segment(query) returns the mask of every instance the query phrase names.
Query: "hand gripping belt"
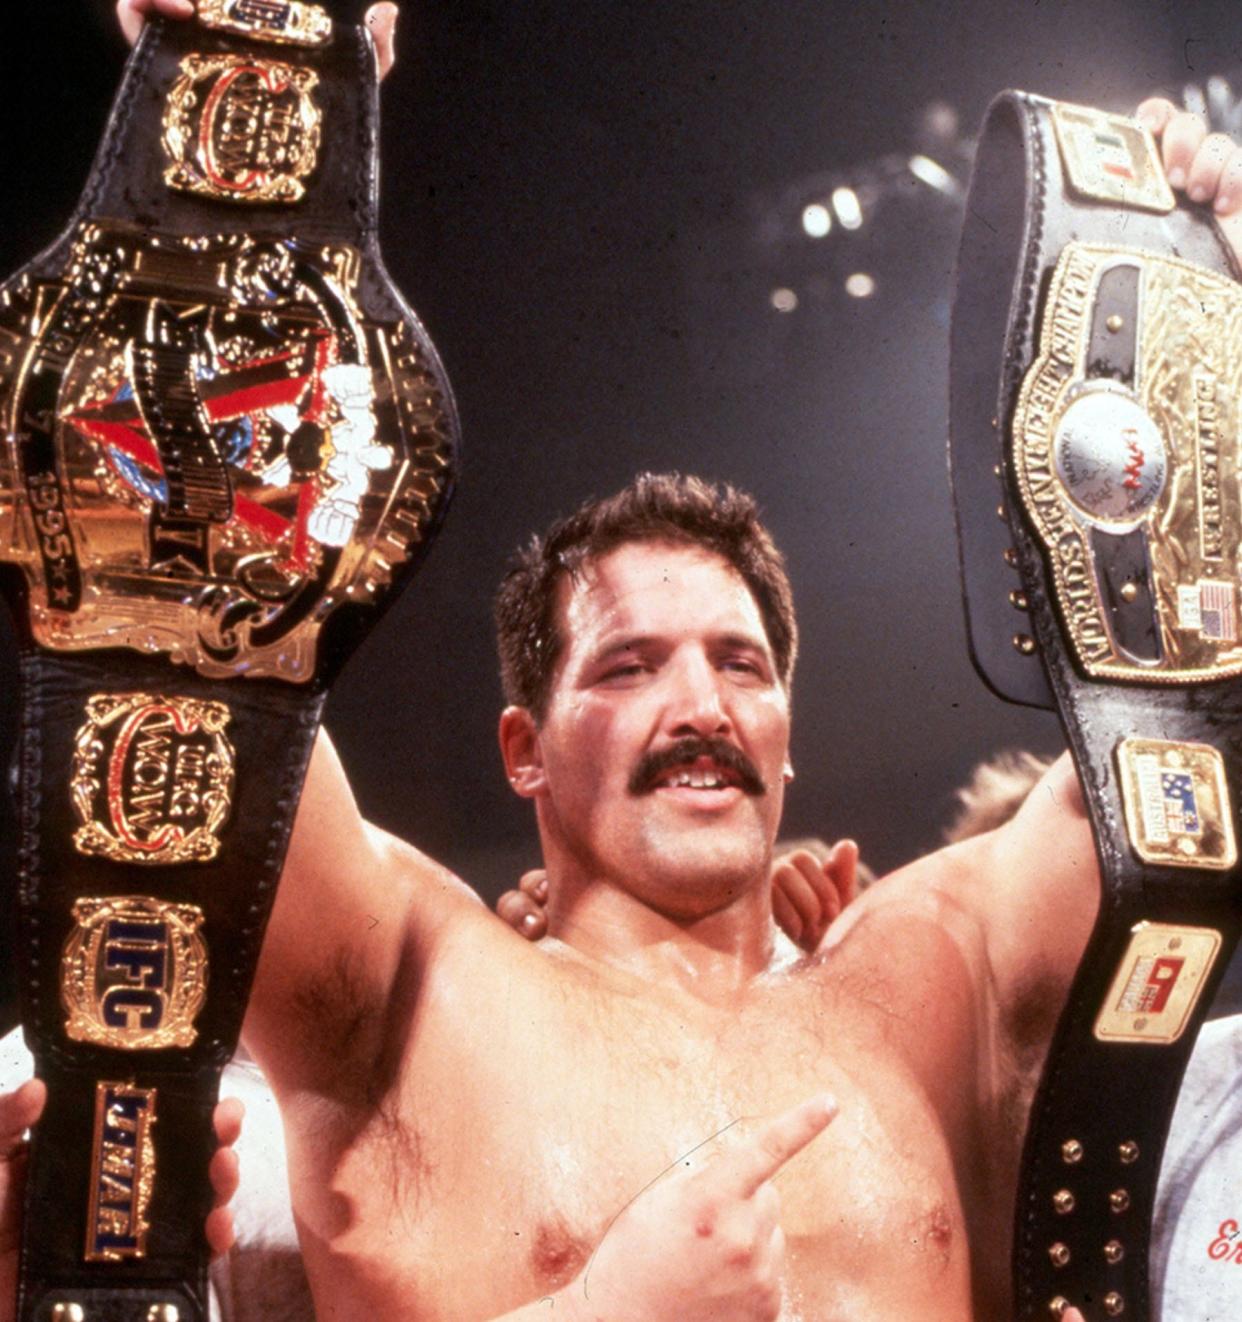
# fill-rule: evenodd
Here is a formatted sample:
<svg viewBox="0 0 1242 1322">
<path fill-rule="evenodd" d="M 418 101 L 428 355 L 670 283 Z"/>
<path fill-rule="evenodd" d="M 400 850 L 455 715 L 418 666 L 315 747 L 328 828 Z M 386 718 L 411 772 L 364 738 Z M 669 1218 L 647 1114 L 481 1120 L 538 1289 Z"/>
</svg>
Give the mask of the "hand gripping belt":
<svg viewBox="0 0 1242 1322">
<path fill-rule="evenodd" d="M 1031 1114 L 1019 1182 L 1014 1238 L 1015 1314 L 1025 1322 L 1081 1307 L 1087 1317 L 1149 1317 L 1148 1237 L 1162 1149 L 1187 1057 L 1238 934 L 1237 808 L 1242 749 L 1242 652 L 1238 639 L 1240 484 L 1238 407 L 1242 313 L 1231 255 L 1206 209 L 1174 204 L 1149 135 L 1132 121 L 1009 91 L 992 104 L 979 144 L 958 266 L 951 349 L 951 462 L 973 659 L 991 688 L 1011 700 L 1058 709 L 1078 771 L 1094 831 L 1102 885 L 1099 914 L 1054 1037 Z"/>
<path fill-rule="evenodd" d="M 197 1322 L 207 1316 L 205 1218 L 212 1200 L 207 1174 L 219 1073 L 234 1049 L 328 683 L 420 559 L 440 522 L 452 481 L 457 423 L 448 384 L 427 336 L 384 272 L 376 241 L 378 92 L 370 36 L 301 0 L 201 0 L 193 23 L 149 23 L 127 66 L 89 182 L 65 235 L 0 290 L 0 574 L 21 635 L 19 963 L 24 1030 L 50 1098 L 33 1140 L 18 1291 L 21 1322 Z"/>
</svg>

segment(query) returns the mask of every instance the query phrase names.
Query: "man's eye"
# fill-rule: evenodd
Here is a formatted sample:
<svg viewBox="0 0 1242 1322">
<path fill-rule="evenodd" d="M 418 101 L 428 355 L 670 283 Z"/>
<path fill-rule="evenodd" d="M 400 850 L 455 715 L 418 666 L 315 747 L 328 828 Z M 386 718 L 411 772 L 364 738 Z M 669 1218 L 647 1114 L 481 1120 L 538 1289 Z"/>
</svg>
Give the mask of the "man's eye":
<svg viewBox="0 0 1242 1322">
<path fill-rule="evenodd" d="M 640 676 L 646 672 L 647 668 L 645 664 L 640 662 L 629 662 L 611 667 L 602 676 L 602 680 L 620 679 Z"/>
<path fill-rule="evenodd" d="M 746 658 L 738 657 L 726 658 L 722 665 L 724 669 L 738 673 L 760 676 L 762 672 L 758 664 Z"/>
</svg>

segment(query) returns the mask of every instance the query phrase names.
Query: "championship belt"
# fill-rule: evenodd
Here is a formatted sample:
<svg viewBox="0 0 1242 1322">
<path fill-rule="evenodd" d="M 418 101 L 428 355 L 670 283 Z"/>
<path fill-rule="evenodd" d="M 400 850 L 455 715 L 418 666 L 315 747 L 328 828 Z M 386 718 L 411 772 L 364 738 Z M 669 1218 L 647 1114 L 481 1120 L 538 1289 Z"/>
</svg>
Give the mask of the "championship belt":
<svg viewBox="0 0 1242 1322">
<path fill-rule="evenodd" d="M 369 35 L 303 0 L 200 0 L 194 23 L 149 23 L 128 64 L 88 186 L 65 236 L 0 290 L 0 569 L 23 636 L 20 779 L 20 966 L 25 1032 L 50 1098 L 33 1143 L 18 1295 L 22 1322 L 197 1322 L 207 1316 L 205 1218 L 210 1206 L 211 1117 L 221 1070 L 235 1046 L 327 685 L 423 553 L 439 523 L 452 481 L 456 420 L 448 385 L 429 338 L 385 275 L 376 240 L 377 80 Z"/>
<path fill-rule="evenodd" d="M 1092 820 L 1102 884 L 1099 914 L 1054 1038 L 1031 1114 L 1019 1186 L 1014 1248 L 1015 1314 L 1022 1320 L 1060 1316 L 1071 1303 L 1090 1317 L 1149 1317 L 1148 1236 L 1163 1146 L 1187 1058 L 1239 933 L 1238 769 L 1242 764 L 1242 647 L 1239 634 L 1242 503 L 1239 404 L 1242 375 L 1242 300 L 1229 252 L 1206 209 L 1175 204 L 1150 133 L 1131 120 L 1010 91 L 992 105 L 980 140 L 959 261 L 951 347 L 951 456 L 973 657 L 983 676 L 1002 697 L 1059 710 Z"/>
</svg>

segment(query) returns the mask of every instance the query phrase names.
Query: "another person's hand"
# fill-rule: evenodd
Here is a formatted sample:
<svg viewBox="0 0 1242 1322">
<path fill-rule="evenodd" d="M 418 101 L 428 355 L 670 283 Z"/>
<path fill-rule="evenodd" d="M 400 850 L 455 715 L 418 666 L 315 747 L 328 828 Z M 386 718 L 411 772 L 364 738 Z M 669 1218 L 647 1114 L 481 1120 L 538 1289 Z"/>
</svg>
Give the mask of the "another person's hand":
<svg viewBox="0 0 1242 1322">
<path fill-rule="evenodd" d="M 47 1091 L 44 1082 L 33 1078 L 11 1093 L 0 1093 L 0 1322 L 12 1322 L 14 1316 L 28 1150 L 25 1132 L 38 1122 L 46 1103 Z M 234 1243 L 233 1216 L 227 1205 L 237 1191 L 239 1174 L 238 1159 L 232 1148 L 240 1134 L 244 1108 L 238 1099 L 223 1099 L 214 1110 L 213 1123 L 220 1146 L 211 1160 L 209 1171 L 216 1202 L 205 1223 L 205 1235 L 214 1256 L 226 1253 Z"/>
<path fill-rule="evenodd" d="M 548 901 L 548 882 L 546 873 L 542 868 L 526 872 L 520 880 L 517 888 L 506 891 L 499 898 L 496 906 L 498 915 L 515 930 L 533 942 L 541 939 L 547 932 L 546 906 Z"/>
<path fill-rule="evenodd" d="M 779 1223 L 779 1195 L 770 1180 L 795 1156 L 824 1130 L 836 1113 L 835 1103 L 820 1095 L 763 1122 L 756 1132 L 690 1170 L 678 1170 L 644 1190 L 611 1224 L 582 1274 L 560 1293 L 568 1322 L 650 1322 L 651 1318 L 676 1317 L 681 1322 L 776 1322 L 782 1304 L 785 1239 Z"/>
<path fill-rule="evenodd" d="M 148 14 L 175 19 L 189 19 L 195 14 L 193 0 L 117 0 L 117 14 L 124 35 L 131 44 L 136 41 Z M 365 20 L 375 44 L 379 75 L 382 79 L 391 68 L 395 59 L 394 29 L 398 14 L 397 4 L 386 2 L 373 5 L 366 13 Z"/>
<path fill-rule="evenodd" d="M 1225 133 L 1209 133 L 1202 117 L 1182 109 L 1164 97 L 1150 97 L 1137 106 L 1136 116 L 1157 139 L 1169 184 L 1177 191 L 1184 191 L 1191 201 L 1212 208 L 1238 260 L 1242 263 L 1242 149 Z"/>
<path fill-rule="evenodd" d="M 833 922 L 857 896 L 858 845 L 852 840 L 842 840 L 834 844 L 823 862 L 810 850 L 800 849 L 778 856 L 774 861 L 771 875 L 773 913 L 779 925 L 789 938 L 807 952 L 815 952 Z"/>
<path fill-rule="evenodd" d="M 773 914 L 781 928 L 792 941 L 808 952 L 815 952 L 831 924 L 857 895 L 859 848 L 852 840 L 837 841 L 822 862 L 810 849 L 798 849 L 779 855 L 773 862 L 771 874 Z M 524 873 L 517 888 L 502 893 L 496 905 L 498 915 L 519 933 L 535 942 L 547 933 L 548 880 L 542 868 Z"/>
</svg>

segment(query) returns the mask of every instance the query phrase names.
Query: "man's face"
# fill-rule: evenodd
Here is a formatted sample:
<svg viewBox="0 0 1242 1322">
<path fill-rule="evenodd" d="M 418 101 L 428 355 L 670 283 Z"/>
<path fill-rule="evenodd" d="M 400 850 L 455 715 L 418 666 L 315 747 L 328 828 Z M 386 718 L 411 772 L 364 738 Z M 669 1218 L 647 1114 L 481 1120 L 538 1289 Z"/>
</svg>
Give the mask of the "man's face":
<svg viewBox="0 0 1242 1322">
<path fill-rule="evenodd" d="M 722 558 L 705 550 L 660 542 L 638 542 L 619 547 L 561 586 L 560 621 L 564 642 L 545 719 L 536 736 L 542 778 L 538 801 L 544 841 L 588 875 L 613 881 L 663 913 L 688 918 L 714 911 L 765 875 L 781 811 L 789 732 L 789 697 L 779 681 L 758 606 L 743 579 Z"/>
</svg>

